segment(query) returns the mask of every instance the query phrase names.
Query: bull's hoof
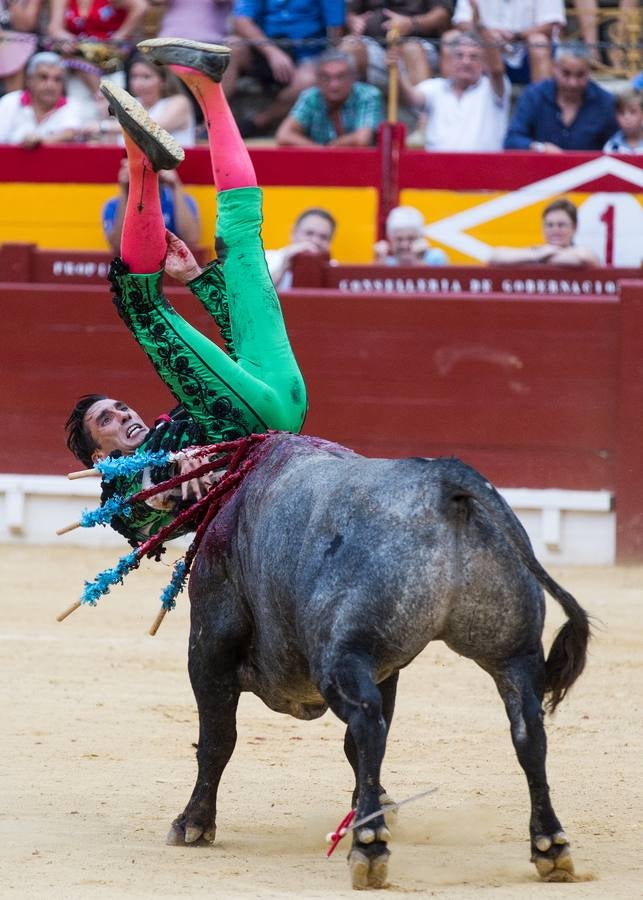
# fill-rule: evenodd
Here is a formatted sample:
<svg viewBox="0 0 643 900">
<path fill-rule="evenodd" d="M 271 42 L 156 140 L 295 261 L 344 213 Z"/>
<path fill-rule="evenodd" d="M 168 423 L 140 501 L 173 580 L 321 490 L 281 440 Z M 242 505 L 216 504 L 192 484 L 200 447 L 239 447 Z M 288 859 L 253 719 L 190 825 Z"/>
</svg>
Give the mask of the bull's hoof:
<svg viewBox="0 0 643 900">
<path fill-rule="evenodd" d="M 385 849 L 374 856 L 369 856 L 358 849 L 353 849 L 349 855 L 349 864 L 353 889 L 360 890 L 369 889 L 380 889 L 386 887 L 388 876 L 388 867 L 389 851 Z"/>
<path fill-rule="evenodd" d="M 398 807 L 394 805 L 394 801 L 385 793 L 380 795 L 379 800 L 380 807 L 383 812 L 386 825 L 390 828 L 397 823 L 398 813 Z"/>
<path fill-rule="evenodd" d="M 194 845 L 214 842 L 216 835 L 216 827 L 204 828 L 194 824 L 189 824 L 178 819 L 172 824 L 165 841 L 167 845 L 176 846 Z"/>
<path fill-rule="evenodd" d="M 546 882 L 575 882 L 574 866 L 572 861 L 568 839 L 564 832 L 560 831 L 552 836 L 542 835 L 535 838 L 532 859 L 539 875 Z"/>
</svg>

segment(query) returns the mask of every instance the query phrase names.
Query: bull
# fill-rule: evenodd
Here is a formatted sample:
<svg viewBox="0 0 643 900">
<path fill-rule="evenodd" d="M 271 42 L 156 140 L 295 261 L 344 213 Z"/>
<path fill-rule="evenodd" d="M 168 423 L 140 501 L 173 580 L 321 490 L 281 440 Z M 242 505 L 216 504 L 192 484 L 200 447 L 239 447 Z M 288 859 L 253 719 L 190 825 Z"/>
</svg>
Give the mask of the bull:
<svg viewBox="0 0 643 900">
<path fill-rule="evenodd" d="M 215 840 L 217 789 L 236 742 L 236 711 L 241 691 L 254 692 L 270 709 L 302 719 L 320 718 L 329 707 L 346 725 L 344 751 L 356 777 L 353 798 L 357 820 L 376 814 L 366 825 L 354 829 L 349 858 L 353 888 L 384 887 L 387 881 L 389 832 L 381 809 L 386 795 L 381 782 L 381 767 L 394 708 L 398 675 L 432 640 L 443 640 L 454 652 L 471 659 L 491 675 L 504 702 L 516 754 L 527 779 L 531 804 L 529 827 L 532 862 L 545 880 L 572 880 L 573 870 L 568 839 L 551 805 L 547 780 L 543 702 L 553 711 L 583 670 L 590 631 L 587 613 L 537 562 L 523 527 L 502 497 L 482 475 L 456 458 L 371 459 L 317 438 L 275 433 L 252 452 L 261 455 L 236 492 L 214 518 L 197 553 L 190 580 L 191 626 L 189 641 L 189 673 L 199 710 L 198 775 L 189 803 L 172 824 L 167 843 L 182 844 Z M 545 660 L 542 642 L 545 607 L 543 588 L 560 603 L 567 617 Z"/>
</svg>

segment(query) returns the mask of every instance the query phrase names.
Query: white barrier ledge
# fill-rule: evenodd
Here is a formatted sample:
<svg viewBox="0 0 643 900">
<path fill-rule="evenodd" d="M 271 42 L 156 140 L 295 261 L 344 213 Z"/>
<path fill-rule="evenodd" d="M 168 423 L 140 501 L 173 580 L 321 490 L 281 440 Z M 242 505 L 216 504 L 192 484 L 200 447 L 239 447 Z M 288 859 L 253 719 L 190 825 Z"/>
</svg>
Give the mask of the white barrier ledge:
<svg viewBox="0 0 643 900">
<path fill-rule="evenodd" d="M 615 540 L 616 524 L 612 494 L 607 491 L 578 491 L 555 489 L 508 488 L 499 490 L 521 520 L 529 535 L 537 555 L 544 563 L 551 562 L 581 564 L 612 564 L 615 559 Z M 0 541 L 11 543 L 54 543 L 78 546 L 124 546 L 124 539 L 108 527 L 79 528 L 59 538 L 55 533 L 57 528 L 78 520 L 82 511 L 97 507 L 100 495 L 100 481 L 96 479 L 69 480 L 63 476 L 0 474 Z"/>
</svg>

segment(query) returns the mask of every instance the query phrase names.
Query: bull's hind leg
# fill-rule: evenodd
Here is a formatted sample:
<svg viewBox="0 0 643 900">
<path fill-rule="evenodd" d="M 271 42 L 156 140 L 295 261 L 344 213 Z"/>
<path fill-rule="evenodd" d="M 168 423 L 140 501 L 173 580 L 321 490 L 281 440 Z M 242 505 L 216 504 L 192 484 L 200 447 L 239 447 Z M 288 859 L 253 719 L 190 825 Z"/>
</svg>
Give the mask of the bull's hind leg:
<svg viewBox="0 0 643 900">
<path fill-rule="evenodd" d="M 184 811 L 173 821 L 166 843 L 177 845 L 192 844 L 202 839 L 213 843 L 216 832 L 216 804 L 219 782 L 236 744 L 236 713 L 240 692 L 236 672 L 236 662 L 240 644 L 240 630 L 236 627 L 233 611 L 228 607 L 226 616 L 226 604 L 223 596 L 208 597 L 209 602 L 202 615 L 192 596 L 192 620 L 189 644 L 188 669 L 199 712 L 199 738 L 197 748 L 198 774 L 192 794 Z M 218 622 L 212 620 L 211 611 L 219 615 Z"/>
<path fill-rule="evenodd" d="M 382 696 L 374 680 L 370 661 L 354 654 L 342 654 L 325 672 L 320 685 L 321 692 L 335 714 L 348 725 L 356 751 L 358 792 L 356 822 L 380 809 L 380 772 L 385 749 L 388 726 L 383 713 Z M 384 887 L 387 881 L 389 852 L 386 846 L 391 836 L 381 814 L 365 825 L 353 831 L 353 842 L 349 857 L 353 887 L 359 889 Z"/>
<path fill-rule="evenodd" d="M 531 803 L 530 832 L 532 859 L 540 876 L 546 881 L 574 881 L 574 870 L 568 839 L 551 805 L 546 772 L 546 760 L 547 744 L 543 718 L 542 704 L 544 693 L 544 661 L 541 649 L 536 653 L 507 661 L 501 669 L 489 668 L 504 702 L 510 723 L 512 739 L 519 762 L 525 773 L 529 787 Z"/>
<path fill-rule="evenodd" d="M 378 685 L 382 700 L 382 713 L 386 724 L 388 736 L 394 712 L 397 686 L 399 675 L 397 672 Z M 357 804 L 359 792 L 358 756 L 354 739 L 350 727 L 347 727 L 345 734 L 344 745 L 345 754 L 353 770 L 355 777 L 355 785 L 352 797 L 352 804 L 354 808 Z M 381 783 L 378 788 L 380 806 L 385 806 L 391 801 Z M 396 809 L 385 815 L 389 825 Z"/>
</svg>

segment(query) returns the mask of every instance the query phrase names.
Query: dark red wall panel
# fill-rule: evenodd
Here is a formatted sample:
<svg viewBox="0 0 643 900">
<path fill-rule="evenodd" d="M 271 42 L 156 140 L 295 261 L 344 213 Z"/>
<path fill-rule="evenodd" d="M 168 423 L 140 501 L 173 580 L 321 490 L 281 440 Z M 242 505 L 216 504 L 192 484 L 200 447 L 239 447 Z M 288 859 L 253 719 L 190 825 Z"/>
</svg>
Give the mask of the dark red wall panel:
<svg viewBox="0 0 643 900">
<path fill-rule="evenodd" d="M 618 303 L 606 300 L 510 300 L 499 298 L 352 297 L 333 292 L 308 292 L 288 294 L 282 299 L 288 328 L 309 389 L 310 413 L 304 430 L 340 441 L 370 455 L 460 455 L 502 486 L 555 487 L 587 489 L 614 488 L 615 401 L 618 360 Z M 0 285 L 2 374 L 0 378 L 3 436 L 0 446 L 0 472 L 62 473 L 75 465 L 64 447 L 62 425 L 77 395 L 94 390 L 125 399 L 150 420 L 174 402 L 116 315 L 108 291 L 102 288 L 11 285 Z M 169 292 L 181 312 L 203 330 L 212 332 L 210 321 L 186 291 Z"/>
</svg>

